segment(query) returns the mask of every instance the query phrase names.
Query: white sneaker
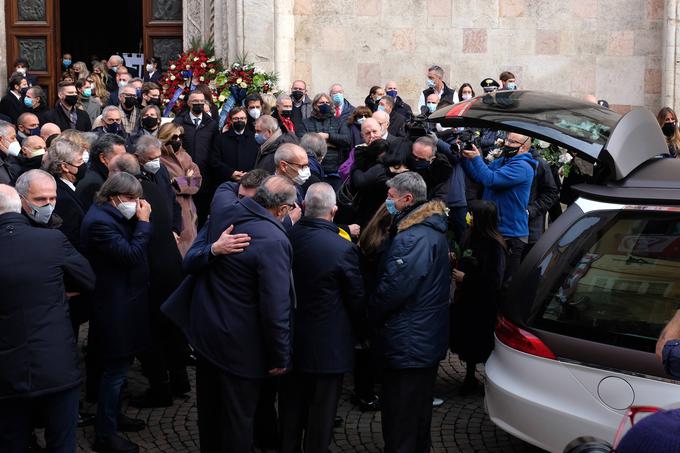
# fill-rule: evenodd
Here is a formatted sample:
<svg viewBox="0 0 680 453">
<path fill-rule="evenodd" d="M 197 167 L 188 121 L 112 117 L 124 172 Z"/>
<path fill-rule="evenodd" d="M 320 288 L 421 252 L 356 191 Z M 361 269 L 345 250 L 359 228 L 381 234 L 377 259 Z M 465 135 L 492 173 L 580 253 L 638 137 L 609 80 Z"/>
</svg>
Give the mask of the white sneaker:
<svg viewBox="0 0 680 453">
<path fill-rule="evenodd" d="M 443 405 L 444 401 L 443 399 L 436 397 L 433 398 L 432 406 L 434 407 L 438 407 L 442 405 Z"/>
</svg>

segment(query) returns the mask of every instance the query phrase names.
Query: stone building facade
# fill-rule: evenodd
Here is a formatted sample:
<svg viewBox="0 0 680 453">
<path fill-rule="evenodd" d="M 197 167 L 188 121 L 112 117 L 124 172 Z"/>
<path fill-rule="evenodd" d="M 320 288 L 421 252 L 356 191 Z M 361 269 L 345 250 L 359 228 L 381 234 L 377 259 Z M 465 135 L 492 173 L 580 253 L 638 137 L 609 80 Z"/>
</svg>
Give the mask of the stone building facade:
<svg viewBox="0 0 680 453">
<path fill-rule="evenodd" d="M 401 95 L 412 105 L 416 104 L 418 93 L 424 89 L 426 68 L 435 62 L 445 69 L 445 80 L 454 87 L 468 81 L 477 89 L 483 77 L 496 77 L 505 69 L 516 74 L 521 88 L 553 91 L 579 97 L 591 93 L 608 100 L 615 109 L 623 111 L 642 105 L 655 111 L 662 105 L 679 106 L 676 48 L 680 41 L 677 31 L 678 0 L 400 0 L 185 0 L 187 4 L 215 3 L 214 33 L 220 54 L 228 59 L 245 51 L 261 66 L 279 71 L 284 88 L 297 77 L 308 81 L 310 93 L 326 91 L 333 82 L 342 82 L 350 102 L 361 104 L 371 86 L 393 79 L 398 82 Z"/>
<path fill-rule="evenodd" d="M 677 53 L 680 35 L 677 31 L 680 0 L 284 0 L 182 0 L 184 47 L 193 36 L 214 39 L 217 54 L 228 62 L 245 53 L 259 66 L 280 73 L 280 88 L 288 90 L 293 79 L 300 78 L 307 81 L 309 94 L 327 90 L 332 83 L 339 82 L 345 86 L 346 96 L 353 104 L 361 104 L 370 87 L 393 79 L 398 82 L 401 97 L 414 106 L 419 94 L 424 89 L 426 68 L 433 63 L 445 68 L 445 81 L 454 87 L 469 81 L 477 90 L 483 77 L 496 77 L 505 69 L 516 74 L 521 88 L 553 91 L 575 96 L 591 93 L 608 100 L 615 109 L 623 111 L 642 105 L 656 111 L 662 104 L 680 108 L 680 59 Z M 0 77 L 6 81 L 6 63 L 0 71 Z M 0 58 L 5 57 L 5 45 L 0 42 Z"/>
</svg>

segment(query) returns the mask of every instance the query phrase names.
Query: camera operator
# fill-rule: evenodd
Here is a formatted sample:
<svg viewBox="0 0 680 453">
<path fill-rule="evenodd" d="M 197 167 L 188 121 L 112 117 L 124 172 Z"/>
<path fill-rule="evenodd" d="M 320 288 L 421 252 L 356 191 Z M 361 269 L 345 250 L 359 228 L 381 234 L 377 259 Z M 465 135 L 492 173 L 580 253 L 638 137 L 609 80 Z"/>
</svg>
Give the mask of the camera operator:
<svg viewBox="0 0 680 453">
<path fill-rule="evenodd" d="M 532 183 L 535 175 L 536 163 L 529 152 L 531 145 L 530 137 L 515 133 L 509 133 L 506 138 L 502 156 L 494 160 L 487 166 L 484 161 L 477 146 L 473 144 L 471 149 L 466 149 L 462 152 L 466 159 L 463 164 L 466 172 L 471 178 L 484 186 L 483 200 L 495 201 L 499 214 L 499 230 L 506 242 L 510 251 L 506 266 L 505 281 L 508 282 L 519 266 L 524 248 L 527 246 L 529 234 L 528 215 L 528 207 Z"/>
</svg>

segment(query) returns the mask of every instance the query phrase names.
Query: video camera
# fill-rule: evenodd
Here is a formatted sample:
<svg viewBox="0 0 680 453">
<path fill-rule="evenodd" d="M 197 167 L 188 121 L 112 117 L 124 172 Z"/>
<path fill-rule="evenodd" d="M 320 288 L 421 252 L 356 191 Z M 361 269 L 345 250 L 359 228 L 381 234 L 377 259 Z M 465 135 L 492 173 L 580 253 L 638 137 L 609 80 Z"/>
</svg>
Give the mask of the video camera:
<svg viewBox="0 0 680 453">
<path fill-rule="evenodd" d="M 475 131 L 468 129 L 466 129 L 458 134 L 457 139 L 460 143 L 460 150 L 472 150 L 473 145 L 481 150 L 480 135 L 479 131 Z"/>
</svg>

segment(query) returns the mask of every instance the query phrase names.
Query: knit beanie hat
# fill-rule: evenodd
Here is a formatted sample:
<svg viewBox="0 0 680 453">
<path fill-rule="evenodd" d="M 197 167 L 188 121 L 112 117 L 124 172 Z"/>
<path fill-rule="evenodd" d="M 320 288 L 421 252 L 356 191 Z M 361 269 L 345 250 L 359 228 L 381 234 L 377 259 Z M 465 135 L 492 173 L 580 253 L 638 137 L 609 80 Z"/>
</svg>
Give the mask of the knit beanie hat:
<svg viewBox="0 0 680 453">
<path fill-rule="evenodd" d="M 642 419 L 631 428 L 622 439 L 616 450 L 617 453 L 680 453 L 680 409 L 675 410 L 665 411 L 652 414 Z"/>
</svg>

